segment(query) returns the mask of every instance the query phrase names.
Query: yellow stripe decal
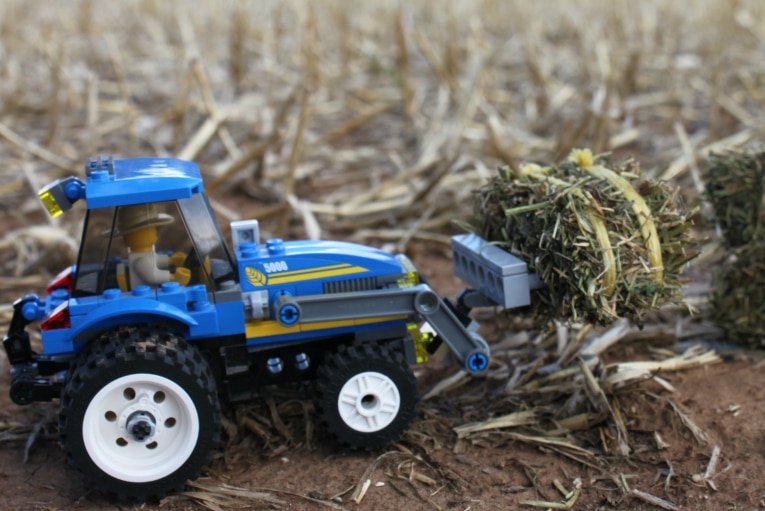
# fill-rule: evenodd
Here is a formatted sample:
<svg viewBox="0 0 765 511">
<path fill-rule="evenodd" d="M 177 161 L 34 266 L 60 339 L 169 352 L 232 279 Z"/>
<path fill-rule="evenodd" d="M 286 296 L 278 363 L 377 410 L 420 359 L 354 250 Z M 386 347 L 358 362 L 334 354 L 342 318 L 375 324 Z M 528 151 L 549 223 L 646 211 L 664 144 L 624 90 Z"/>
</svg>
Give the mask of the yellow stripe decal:
<svg viewBox="0 0 765 511">
<path fill-rule="evenodd" d="M 366 268 L 355 266 L 350 266 L 342 265 L 344 268 L 336 269 L 324 269 L 332 267 L 313 268 L 310 272 L 302 273 L 298 275 L 293 275 L 283 276 L 284 273 L 273 274 L 269 275 L 268 282 L 269 285 L 274 285 L 315 279 L 332 277 L 367 272 Z"/>
<path fill-rule="evenodd" d="M 300 275 L 314 272 L 319 271 L 332 270 L 342 268 L 346 268 L 352 266 L 348 263 L 342 263 L 338 264 L 318 267 L 307 268 L 299 270 L 286 271 L 269 274 L 269 277 L 283 277 L 295 275 Z"/>
</svg>

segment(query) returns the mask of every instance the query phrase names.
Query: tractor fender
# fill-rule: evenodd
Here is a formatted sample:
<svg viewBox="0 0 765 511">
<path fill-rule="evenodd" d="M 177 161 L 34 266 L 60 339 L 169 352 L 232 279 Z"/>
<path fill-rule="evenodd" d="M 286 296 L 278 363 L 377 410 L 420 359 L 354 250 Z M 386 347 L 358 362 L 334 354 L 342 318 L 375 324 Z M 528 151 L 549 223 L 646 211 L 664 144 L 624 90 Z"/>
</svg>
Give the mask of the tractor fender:
<svg viewBox="0 0 765 511">
<path fill-rule="evenodd" d="M 71 322 L 70 338 L 79 340 L 80 336 L 89 331 L 95 330 L 100 331 L 122 325 L 131 325 L 141 323 L 166 323 L 174 325 L 184 325 L 190 328 L 198 325 L 197 321 L 183 310 L 168 304 L 148 299 L 133 298 L 128 300 L 120 300 L 109 303 L 104 303 L 82 315 L 72 315 Z"/>
</svg>

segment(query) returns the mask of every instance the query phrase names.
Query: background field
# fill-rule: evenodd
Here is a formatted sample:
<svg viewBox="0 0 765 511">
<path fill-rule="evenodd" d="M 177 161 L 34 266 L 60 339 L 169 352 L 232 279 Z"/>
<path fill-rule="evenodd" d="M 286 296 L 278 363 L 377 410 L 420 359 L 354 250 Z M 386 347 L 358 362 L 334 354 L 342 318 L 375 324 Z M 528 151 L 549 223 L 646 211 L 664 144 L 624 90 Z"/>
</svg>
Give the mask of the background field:
<svg viewBox="0 0 765 511">
<path fill-rule="evenodd" d="M 265 236 L 349 239 L 409 253 L 442 294 L 455 294 L 460 284 L 451 274 L 447 242 L 457 220 L 470 221 L 473 191 L 503 164 L 558 161 L 575 146 L 637 158 L 646 176 L 673 180 L 689 207 L 700 204 L 708 151 L 758 144 L 765 119 L 765 3 L 758 0 L 660 1 L 594 0 L 580 1 L 310 2 L 147 0 L 121 2 L 9 0 L 0 3 L 0 303 L 8 304 L 29 291 L 42 292 L 48 279 L 75 259 L 80 226 L 78 212 L 52 223 L 43 212 L 34 191 L 56 177 L 80 172 L 87 156 L 178 156 L 199 161 L 222 226 L 235 219 L 259 217 Z M 509 374 L 499 372 L 427 401 L 414 430 L 389 454 L 348 452 L 335 446 L 312 421 L 310 405 L 285 391 L 268 393 L 261 408 L 232 411 L 228 444 L 210 469 L 205 491 L 164 501 L 163 509 L 237 506 L 370 509 L 508 509 L 530 500 L 565 502 L 576 496 L 573 509 L 661 509 L 630 490 L 638 489 L 686 509 L 755 509 L 765 505 L 762 413 L 765 378 L 756 353 L 730 349 L 715 328 L 675 309 L 656 315 L 642 333 L 633 332 L 603 356 L 603 362 L 667 357 L 697 341 L 722 351 L 726 363 L 665 376 L 677 388 L 675 395 L 650 382 L 629 394 L 612 397 L 626 413 L 633 453 L 627 459 L 602 450 L 614 433 L 613 423 L 560 437 L 593 455 L 522 439 L 530 430 L 512 430 L 458 441 L 453 427 L 506 412 L 497 405 Z M 80 484 L 56 447 L 55 405 L 19 408 L 7 401 L 8 363 L 0 354 L 0 496 L 11 509 L 98 509 L 107 502 Z M 695 223 L 706 252 L 691 270 L 690 301 L 703 308 L 714 258 L 714 224 L 703 208 Z M 488 334 L 510 368 L 518 332 L 533 341 L 547 336 L 520 323 L 484 317 Z M 419 373 L 425 391 L 447 378 L 453 371 L 432 363 Z M 269 494 L 223 496 L 223 483 Z M 369 477 L 373 484 L 359 505 L 352 502 L 353 490 Z M 707 437 L 695 438 L 683 417 L 695 423 Z M 708 471 L 714 446 L 720 447 L 719 463 Z M 3 331 L 11 316 L 7 305 L 0 308 Z M 557 347 L 540 340 L 534 356 Z M 576 495 L 562 495 L 553 481 L 570 490 L 582 486 Z M 243 416 L 253 417 L 263 430 L 246 426 Z"/>
</svg>

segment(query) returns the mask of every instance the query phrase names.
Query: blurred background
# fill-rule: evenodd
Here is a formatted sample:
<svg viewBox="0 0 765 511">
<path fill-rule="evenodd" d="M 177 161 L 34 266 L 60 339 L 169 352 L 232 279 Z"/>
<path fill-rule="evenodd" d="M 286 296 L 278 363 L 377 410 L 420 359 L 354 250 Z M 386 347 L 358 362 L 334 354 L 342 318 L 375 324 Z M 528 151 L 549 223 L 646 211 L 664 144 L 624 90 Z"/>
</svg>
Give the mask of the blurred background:
<svg viewBox="0 0 765 511">
<path fill-rule="evenodd" d="M 77 244 L 65 237 L 78 232 L 76 215 L 51 226 L 33 192 L 56 176 L 81 172 L 85 158 L 98 155 L 121 157 L 148 155 L 174 156 L 199 161 L 222 221 L 259 216 L 267 234 L 295 237 L 346 237 L 403 250 L 412 239 L 445 241 L 455 219 L 470 220 L 473 193 L 499 165 L 559 161 L 575 146 L 636 158 L 647 176 L 669 178 L 683 186 L 689 202 L 696 200 L 708 150 L 743 146 L 758 138 L 765 113 L 764 4 L 757 0 L 524 2 L 503 0 L 428 2 L 189 1 L 129 0 L 120 2 L 7 0 L 0 4 L 0 185 L 5 236 L 0 257 L 5 277 L 31 275 L 50 264 L 37 257 L 53 244 L 57 249 L 52 265 L 60 269 Z M 27 228 L 40 223 L 50 228 L 31 232 Z"/>
</svg>

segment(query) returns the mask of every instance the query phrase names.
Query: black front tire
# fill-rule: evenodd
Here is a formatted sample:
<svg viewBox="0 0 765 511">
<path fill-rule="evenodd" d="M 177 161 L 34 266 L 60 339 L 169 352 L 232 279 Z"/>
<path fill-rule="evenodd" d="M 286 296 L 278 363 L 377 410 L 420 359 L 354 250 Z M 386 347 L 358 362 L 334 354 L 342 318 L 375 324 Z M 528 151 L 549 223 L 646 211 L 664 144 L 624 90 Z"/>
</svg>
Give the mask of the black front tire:
<svg viewBox="0 0 765 511">
<path fill-rule="evenodd" d="M 401 353 L 382 345 L 365 344 L 357 346 L 341 346 L 337 351 L 330 354 L 318 370 L 318 408 L 320 417 L 326 424 L 330 432 L 342 442 L 356 448 L 374 449 L 382 447 L 399 438 L 410 426 L 415 417 L 419 400 L 417 381 Z"/>
<path fill-rule="evenodd" d="M 69 461 L 91 485 L 121 499 L 141 500 L 162 498 L 168 491 L 181 490 L 187 480 L 197 478 L 202 467 L 210 462 L 213 450 L 218 446 L 221 416 L 214 378 L 206 361 L 196 349 L 177 336 L 164 331 L 148 329 L 130 329 L 107 334 L 87 348 L 70 370 L 62 393 L 60 416 L 61 444 Z"/>
</svg>

